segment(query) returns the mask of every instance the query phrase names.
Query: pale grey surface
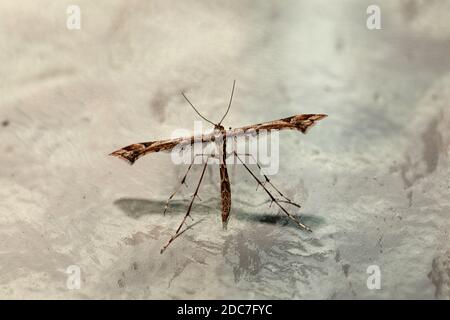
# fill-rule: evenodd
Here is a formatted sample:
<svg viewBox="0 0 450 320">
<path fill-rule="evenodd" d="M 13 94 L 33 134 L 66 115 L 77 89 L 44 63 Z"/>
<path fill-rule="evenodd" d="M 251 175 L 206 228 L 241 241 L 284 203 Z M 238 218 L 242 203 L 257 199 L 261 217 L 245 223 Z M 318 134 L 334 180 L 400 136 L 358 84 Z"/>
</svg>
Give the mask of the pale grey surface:
<svg viewBox="0 0 450 320">
<path fill-rule="evenodd" d="M 383 30 L 369 32 L 365 25 L 367 1 L 287 1 L 278 4 L 258 1 L 104 1 L 78 1 L 82 11 L 82 30 L 69 32 L 65 27 L 66 7 L 72 1 L 0 1 L 0 119 L 1 155 L 0 162 L 0 298 L 249 298 L 450 298 L 449 198 L 450 93 L 449 58 L 450 50 L 449 1 L 381 1 Z M 219 214 L 218 170 L 210 171 L 200 192 L 203 201 L 192 212 L 197 221 L 204 219 L 161 256 L 158 252 L 180 221 L 187 203 L 179 201 L 169 215 L 162 216 L 163 203 L 186 168 L 173 166 L 167 154 L 150 155 L 130 166 L 106 154 L 129 143 L 168 137 L 175 128 L 193 129 L 195 115 L 178 94 L 185 89 L 207 116 L 216 119 L 225 106 L 233 78 L 238 80 L 234 105 L 225 124 L 233 127 L 303 113 L 326 113 L 330 116 L 305 136 L 290 132 L 281 134 L 280 173 L 272 180 L 304 206 L 300 212 L 315 231 L 311 235 L 299 231 L 267 205 L 265 196 L 240 167 L 232 178 L 233 210 L 227 233 L 222 231 Z M 79 265 L 83 273 L 81 290 L 67 290 L 65 269 L 70 265 Z M 382 275 L 382 289 L 371 291 L 366 288 L 366 267 L 379 264 Z M 189 184 L 192 189 L 200 171 L 196 169 Z"/>
</svg>

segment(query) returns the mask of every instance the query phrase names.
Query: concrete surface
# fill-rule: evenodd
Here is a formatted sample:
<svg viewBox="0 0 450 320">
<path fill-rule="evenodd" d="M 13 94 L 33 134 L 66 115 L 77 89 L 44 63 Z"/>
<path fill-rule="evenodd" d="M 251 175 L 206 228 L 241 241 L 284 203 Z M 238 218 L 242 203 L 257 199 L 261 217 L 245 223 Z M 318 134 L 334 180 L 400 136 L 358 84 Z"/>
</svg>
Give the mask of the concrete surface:
<svg viewBox="0 0 450 320">
<path fill-rule="evenodd" d="M 382 30 L 366 29 L 366 8 L 372 2 L 355 0 L 338 1 L 143 1 L 139 0 L 77 1 L 82 13 L 82 30 L 66 29 L 66 8 L 73 1 L 0 1 L 0 148 L 0 298 L 82 298 L 111 298 L 152 299 L 165 298 L 362 299 L 403 298 L 448 299 L 450 295 L 449 198 L 450 92 L 450 25 L 448 21 L 450 2 L 409 0 L 378 1 L 382 11 Z M 193 120 L 199 120 L 178 93 L 185 89 L 205 115 L 214 119 L 224 111 L 233 78 L 238 80 L 235 99 L 225 125 L 234 127 L 304 113 L 326 113 L 330 116 L 305 136 L 292 132 L 281 133 L 280 171 L 272 180 L 303 206 L 298 212 L 315 231 L 310 235 L 298 230 L 273 208 L 245 171 L 239 166 L 232 178 L 233 201 L 232 218 L 226 233 L 220 228 L 218 170 L 210 168 L 200 191 L 202 200 L 192 211 L 198 225 L 177 240 L 163 256 L 158 253 L 181 219 L 200 168 L 195 169 L 188 187 L 166 216 L 162 216 L 163 202 L 175 188 L 186 167 L 173 165 L 168 154 L 152 154 L 130 166 L 106 154 L 130 143 L 166 138 L 177 128 L 193 129 Z M 381 271 L 381 290 L 368 290 L 366 269 L 375 264 Z M 67 287 L 67 268 L 73 264 L 81 270 L 81 288 L 72 290 Z"/>
</svg>

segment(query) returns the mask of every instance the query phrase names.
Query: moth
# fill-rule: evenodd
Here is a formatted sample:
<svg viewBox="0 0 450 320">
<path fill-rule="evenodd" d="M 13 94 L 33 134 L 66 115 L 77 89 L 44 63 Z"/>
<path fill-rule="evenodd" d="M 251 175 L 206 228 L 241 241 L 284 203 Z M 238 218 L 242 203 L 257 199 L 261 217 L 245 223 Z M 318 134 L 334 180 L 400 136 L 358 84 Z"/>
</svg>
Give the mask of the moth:
<svg viewBox="0 0 450 320">
<path fill-rule="evenodd" d="M 162 151 L 170 151 L 176 148 L 181 148 L 194 145 L 196 143 L 214 143 L 220 154 L 200 155 L 195 156 L 206 156 L 207 160 L 204 165 L 196 188 L 188 207 L 187 211 L 176 231 L 161 250 L 161 254 L 178 237 L 191 227 L 187 226 L 182 230 L 190 213 L 195 200 L 198 196 L 198 192 L 208 163 L 208 158 L 213 157 L 219 158 L 221 205 L 221 215 L 223 227 L 225 230 L 231 211 L 231 189 L 226 160 L 230 155 L 236 157 L 257 183 L 267 194 L 271 200 L 270 204 L 275 203 L 287 217 L 291 220 L 301 229 L 311 232 L 311 228 L 300 222 L 298 218 L 287 211 L 280 203 L 285 203 L 300 208 L 301 206 L 288 198 L 274 186 L 266 174 L 262 174 L 263 178 L 257 176 L 243 160 L 240 156 L 253 156 L 248 154 L 239 154 L 235 151 L 227 154 L 227 139 L 250 135 L 257 135 L 263 130 L 267 131 L 276 130 L 297 130 L 304 134 L 318 121 L 328 116 L 324 114 L 301 114 L 273 121 L 255 124 L 233 129 L 226 130 L 222 123 L 229 111 L 232 103 L 236 81 L 234 81 L 228 106 L 220 121 L 215 123 L 204 117 L 191 102 L 183 92 L 181 94 L 197 114 L 204 120 L 213 125 L 213 131 L 210 133 L 179 138 L 137 143 L 129 145 L 113 152 L 110 155 L 126 160 L 129 164 L 133 164 L 139 158 L 147 154 Z M 170 196 L 165 204 L 164 213 L 165 214 L 173 197 L 185 183 L 189 172 L 194 163 L 192 162 L 189 166 L 178 187 Z M 282 198 L 276 198 L 269 189 L 268 185 Z M 261 169 L 260 165 L 255 159 L 257 166 Z"/>
</svg>

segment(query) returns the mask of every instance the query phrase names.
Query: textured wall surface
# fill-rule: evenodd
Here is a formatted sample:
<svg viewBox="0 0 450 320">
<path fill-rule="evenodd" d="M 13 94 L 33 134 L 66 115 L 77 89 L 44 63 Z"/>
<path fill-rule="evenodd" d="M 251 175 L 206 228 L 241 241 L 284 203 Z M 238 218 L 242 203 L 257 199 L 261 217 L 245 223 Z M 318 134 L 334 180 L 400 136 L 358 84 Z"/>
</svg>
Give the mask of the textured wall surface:
<svg viewBox="0 0 450 320">
<path fill-rule="evenodd" d="M 366 10 L 371 1 L 349 0 L 244 1 L 80 0 L 82 22 L 80 31 L 66 29 L 66 8 L 72 1 L 16 1 L 0 0 L 0 298 L 256 298 L 271 299 L 312 298 L 331 299 L 354 298 L 450 298 L 450 248 L 449 244 L 450 186 L 449 154 L 450 140 L 450 2 L 409 0 L 379 1 L 382 12 L 382 30 L 366 29 Z M 177 128 L 193 129 L 193 121 L 199 119 L 178 93 L 184 89 L 208 118 L 217 119 L 225 108 L 233 78 L 238 80 L 234 103 L 224 125 L 236 127 L 302 113 L 325 113 L 330 116 L 305 135 L 293 132 L 280 133 L 280 170 L 272 181 L 303 207 L 296 211 L 315 231 L 311 234 L 300 231 L 273 207 L 241 165 L 232 174 L 232 217 L 225 232 L 220 223 L 219 169 L 209 168 L 192 215 L 196 224 L 161 255 L 158 251 L 174 231 L 184 213 L 201 168 L 195 167 L 184 190 L 166 216 L 162 215 L 165 200 L 175 188 L 187 167 L 173 165 L 168 154 L 150 154 L 131 167 L 107 154 L 130 143 L 166 138 Z M 381 267 L 381 290 L 368 290 L 366 269 L 371 265 Z M 81 269 L 81 288 L 73 290 L 68 289 L 66 269 L 73 264 Z"/>
</svg>

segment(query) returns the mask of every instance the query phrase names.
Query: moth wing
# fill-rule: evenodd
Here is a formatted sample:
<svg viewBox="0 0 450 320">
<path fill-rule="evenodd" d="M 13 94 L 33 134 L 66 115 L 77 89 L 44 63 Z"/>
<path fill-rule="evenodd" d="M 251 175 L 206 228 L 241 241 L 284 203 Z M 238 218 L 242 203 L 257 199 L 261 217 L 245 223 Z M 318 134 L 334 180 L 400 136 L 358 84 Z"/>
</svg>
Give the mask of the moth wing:
<svg viewBox="0 0 450 320">
<path fill-rule="evenodd" d="M 305 134 L 316 122 L 328 116 L 324 114 L 301 114 L 299 115 L 295 115 L 290 117 L 268 122 L 251 125 L 233 129 L 229 130 L 227 133 L 228 136 L 232 136 L 253 135 L 258 134 L 263 130 L 267 131 L 274 130 L 296 130 L 300 131 Z"/>
<path fill-rule="evenodd" d="M 117 150 L 109 154 L 125 160 L 132 165 L 136 160 L 145 155 L 149 153 L 164 151 L 170 151 L 177 147 L 183 148 L 198 143 L 209 143 L 212 139 L 212 135 L 207 135 L 186 137 L 182 138 L 171 139 L 155 141 L 138 143 L 132 144 Z"/>
</svg>

